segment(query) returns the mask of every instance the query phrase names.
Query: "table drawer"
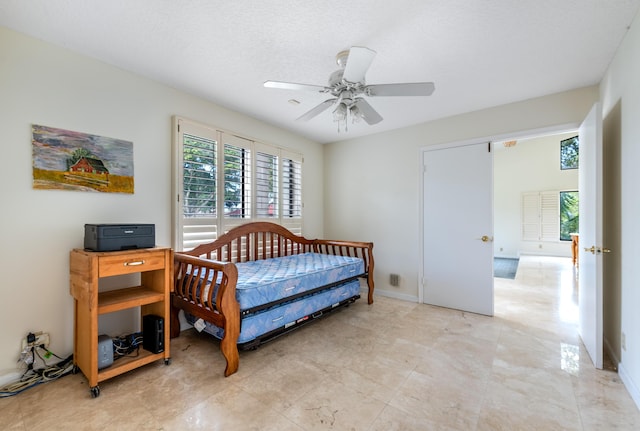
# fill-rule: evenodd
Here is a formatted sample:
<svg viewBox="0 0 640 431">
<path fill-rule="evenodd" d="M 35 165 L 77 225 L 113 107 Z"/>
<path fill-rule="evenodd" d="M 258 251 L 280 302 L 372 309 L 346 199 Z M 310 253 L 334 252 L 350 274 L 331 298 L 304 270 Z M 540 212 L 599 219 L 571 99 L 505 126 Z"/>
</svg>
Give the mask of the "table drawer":
<svg viewBox="0 0 640 431">
<path fill-rule="evenodd" d="M 99 257 L 99 277 L 103 277 L 156 270 L 165 268 L 165 250 L 159 250 L 143 253 L 139 253 L 129 256 L 125 255 L 103 256 Z"/>
</svg>

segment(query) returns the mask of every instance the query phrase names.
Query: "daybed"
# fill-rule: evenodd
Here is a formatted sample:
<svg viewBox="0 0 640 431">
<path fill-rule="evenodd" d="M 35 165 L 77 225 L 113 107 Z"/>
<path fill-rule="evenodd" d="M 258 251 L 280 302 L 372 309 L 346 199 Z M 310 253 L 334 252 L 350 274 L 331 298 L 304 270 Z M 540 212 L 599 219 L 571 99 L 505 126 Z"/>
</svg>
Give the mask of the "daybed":
<svg viewBox="0 0 640 431">
<path fill-rule="evenodd" d="M 221 340 L 221 350 L 226 360 L 225 377 L 237 372 L 239 361 L 238 348 L 254 348 L 262 343 L 322 316 L 339 307 L 351 304 L 360 297 L 360 278 L 366 278 L 368 286 L 368 304 L 373 303 L 373 243 L 362 242 L 309 239 L 294 234 L 282 226 L 267 222 L 255 222 L 236 227 L 212 242 L 200 245 L 190 251 L 174 253 L 174 283 L 171 302 L 171 337 L 177 337 L 180 331 L 178 313 L 181 308 L 190 324 L 201 325 L 205 321 L 204 330 Z"/>
</svg>

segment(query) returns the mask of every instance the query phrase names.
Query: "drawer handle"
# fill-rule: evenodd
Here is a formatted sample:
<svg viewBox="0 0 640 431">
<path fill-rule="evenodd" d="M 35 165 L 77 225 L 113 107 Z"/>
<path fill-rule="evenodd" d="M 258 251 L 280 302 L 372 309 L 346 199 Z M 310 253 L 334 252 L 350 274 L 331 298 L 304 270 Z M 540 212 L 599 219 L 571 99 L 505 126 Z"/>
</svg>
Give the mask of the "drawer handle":
<svg viewBox="0 0 640 431">
<path fill-rule="evenodd" d="M 125 261 L 124 266 L 137 266 L 142 265 L 146 262 L 143 260 L 140 261 L 126 262 Z"/>
</svg>

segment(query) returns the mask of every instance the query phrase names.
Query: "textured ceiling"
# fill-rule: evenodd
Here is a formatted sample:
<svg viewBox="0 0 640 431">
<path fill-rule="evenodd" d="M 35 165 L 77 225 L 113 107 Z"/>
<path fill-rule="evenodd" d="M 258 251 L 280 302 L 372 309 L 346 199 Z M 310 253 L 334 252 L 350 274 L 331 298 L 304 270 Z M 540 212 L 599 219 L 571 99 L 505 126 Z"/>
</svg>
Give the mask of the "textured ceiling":
<svg viewBox="0 0 640 431">
<path fill-rule="evenodd" d="M 402 127 L 453 115 L 599 83 L 640 6 L 640 0 L 291 0 L 120 0 L 98 1 L 76 0 L 0 0 L 0 25 L 75 51 L 172 86 L 322 143 L 336 141 Z M 372 127 L 365 123 L 349 124 L 349 132 L 338 132 L 329 110 L 308 122 L 295 122 L 296 118 L 328 97 L 324 94 L 263 88 L 263 81 L 271 80 L 323 85 L 336 68 L 335 54 L 355 45 L 371 48 L 378 53 L 367 75 L 367 84 L 433 81 L 437 88 L 431 97 L 380 97 L 367 100 L 385 119 Z M 294 97 L 300 105 L 288 103 Z"/>
</svg>

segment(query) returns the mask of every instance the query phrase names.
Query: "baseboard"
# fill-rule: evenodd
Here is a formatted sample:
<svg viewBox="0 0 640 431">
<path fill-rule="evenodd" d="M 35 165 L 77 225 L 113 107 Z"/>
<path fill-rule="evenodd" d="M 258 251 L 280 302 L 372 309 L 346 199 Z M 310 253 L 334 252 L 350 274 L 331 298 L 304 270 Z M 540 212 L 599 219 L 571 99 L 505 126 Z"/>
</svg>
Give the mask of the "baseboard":
<svg viewBox="0 0 640 431">
<path fill-rule="evenodd" d="M 18 381 L 22 375 L 22 373 L 18 371 L 14 371 L 10 372 L 4 373 L 0 375 L 0 387 L 4 387 L 7 385 Z"/>
<path fill-rule="evenodd" d="M 374 302 L 376 294 L 377 295 L 405 301 L 417 303 L 419 299 L 415 296 L 390 291 L 382 290 L 374 290 Z M 365 289 L 361 289 L 361 293 L 364 298 L 366 298 L 369 290 Z"/>
<path fill-rule="evenodd" d="M 604 348 L 607 353 L 613 364 L 618 364 L 621 362 L 620 361 L 617 355 L 612 348 L 607 338 L 605 336 L 603 339 L 604 344 Z"/>
<path fill-rule="evenodd" d="M 630 376 L 627 372 L 622 362 L 618 363 L 618 373 L 622 382 L 631 396 L 637 407 L 640 411 L 640 391 L 633 381 Z"/>
</svg>

